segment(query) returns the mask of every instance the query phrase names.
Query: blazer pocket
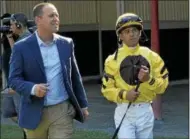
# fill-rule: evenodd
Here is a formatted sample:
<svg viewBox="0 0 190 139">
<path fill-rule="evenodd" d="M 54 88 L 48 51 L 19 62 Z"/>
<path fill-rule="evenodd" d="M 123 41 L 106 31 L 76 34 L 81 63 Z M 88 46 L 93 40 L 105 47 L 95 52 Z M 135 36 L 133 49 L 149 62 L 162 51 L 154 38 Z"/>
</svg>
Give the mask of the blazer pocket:
<svg viewBox="0 0 190 139">
<path fill-rule="evenodd" d="M 70 69 L 71 65 L 71 57 L 69 57 L 66 61 L 66 64 Z"/>
<path fill-rule="evenodd" d="M 65 67 L 68 75 L 70 76 L 71 74 L 71 57 L 69 57 L 65 62 Z"/>
<path fill-rule="evenodd" d="M 31 96 L 29 97 L 23 97 L 22 99 L 24 103 L 28 103 L 27 104 L 32 102 Z"/>
</svg>

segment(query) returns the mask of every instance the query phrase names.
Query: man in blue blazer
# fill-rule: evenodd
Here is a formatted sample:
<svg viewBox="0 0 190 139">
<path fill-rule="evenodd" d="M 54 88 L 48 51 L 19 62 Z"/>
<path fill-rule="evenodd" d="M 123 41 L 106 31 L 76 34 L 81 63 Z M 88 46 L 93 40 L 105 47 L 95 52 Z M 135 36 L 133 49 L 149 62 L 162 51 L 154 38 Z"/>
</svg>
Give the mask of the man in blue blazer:
<svg viewBox="0 0 190 139">
<path fill-rule="evenodd" d="M 40 3 L 33 8 L 33 15 L 38 29 L 31 36 L 16 43 L 13 49 L 10 65 L 9 86 L 21 95 L 21 100 L 19 118 L 19 126 L 25 129 L 28 138 L 37 139 L 48 139 L 62 138 L 67 139 L 72 137 L 73 129 L 73 119 L 83 122 L 89 114 L 87 109 L 88 105 L 86 94 L 84 89 L 79 71 L 77 65 L 74 53 L 74 45 L 72 39 L 55 34 L 59 28 L 59 15 L 55 6 L 50 3 Z"/>
</svg>

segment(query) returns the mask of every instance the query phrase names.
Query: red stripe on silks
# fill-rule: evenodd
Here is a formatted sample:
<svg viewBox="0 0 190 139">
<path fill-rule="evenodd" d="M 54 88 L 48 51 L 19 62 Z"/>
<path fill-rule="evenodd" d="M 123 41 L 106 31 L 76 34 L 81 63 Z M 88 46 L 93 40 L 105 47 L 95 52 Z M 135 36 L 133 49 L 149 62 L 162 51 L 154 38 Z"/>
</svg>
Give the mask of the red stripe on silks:
<svg viewBox="0 0 190 139">
<path fill-rule="evenodd" d="M 156 52 L 159 53 L 160 51 L 159 36 L 159 22 L 158 7 L 158 0 L 152 0 L 150 1 L 151 3 L 150 7 L 151 5 L 151 49 Z"/>
</svg>

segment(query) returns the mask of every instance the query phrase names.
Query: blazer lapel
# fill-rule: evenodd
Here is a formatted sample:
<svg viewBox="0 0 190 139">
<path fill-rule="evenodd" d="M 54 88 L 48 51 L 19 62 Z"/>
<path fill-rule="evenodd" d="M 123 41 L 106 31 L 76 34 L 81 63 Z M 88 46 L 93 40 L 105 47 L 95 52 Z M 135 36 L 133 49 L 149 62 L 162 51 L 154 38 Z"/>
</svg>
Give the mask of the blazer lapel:
<svg viewBox="0 0 190 139">
<path fill-rule="evenodd" d="M 70 76 L 67 74 L 70 72 L 66 71 L 71 69 L 67 69 L 66 62 L 68 62 L 70 54 L 69 49 L 70 45 L 69 47 L 68 43 L 64 42 L 65 41 L 60 39 L 60 37 L 57 41 L 57 47 L 58 51 L 61 64 L 62 68 L 63 77 L 64 83 L 67 85 L 65 86 L 68 90 L 69 95 L 71 91 L 72 94 L 73 90 L 72 89 L 70 79 L 69 81 Z"/>
<path fill-rule="evenodd" d="M 64 45 L 66 45 L 62 40 L 58 39 L 57 39 L 56 43 L 59 55 L 61 65 L 63 73 L 63 77 L 66 77 L 66 80 L 68 76 L 67 75 L 65 61 L 67 57 L 66 54 L 67 56 L 66 50 L 66 46 Z"/>
<path fill-rule="evenodd" d="M 37 39 L 35 34 L 34 32 L 33 36 L 32 36 L 30 41 L 29 44 L 31 47 L 30 47 L 32 52 L 33 52 L 35 56 L 34 57 L 39 65 L 41 70 L 44 75 L 45 75 L 45 73 L 43 61 L 41 53 L 38 42 L 37 43 Z"/>
</svg>

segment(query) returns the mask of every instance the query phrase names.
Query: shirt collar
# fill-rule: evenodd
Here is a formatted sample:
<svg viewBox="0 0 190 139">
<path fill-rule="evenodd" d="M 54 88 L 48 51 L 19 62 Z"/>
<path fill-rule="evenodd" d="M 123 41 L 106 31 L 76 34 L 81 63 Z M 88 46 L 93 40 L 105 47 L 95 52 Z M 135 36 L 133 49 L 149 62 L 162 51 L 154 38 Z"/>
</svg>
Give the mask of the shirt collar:
<svg viewBox="0 0 190 139">
<path fill-rule="evenodd" d="M 36 37 L 37 37 L 37 41 L 39 45 L 39 46 L 48 45 L 44 43 L 40 38 L 37 31 L 35 31 Z M 53 42 L 52 40 L 51 44 L 55 44 L 57 39 L 56 35 L 54 33 L 53 35 Z"/>
</svg>

